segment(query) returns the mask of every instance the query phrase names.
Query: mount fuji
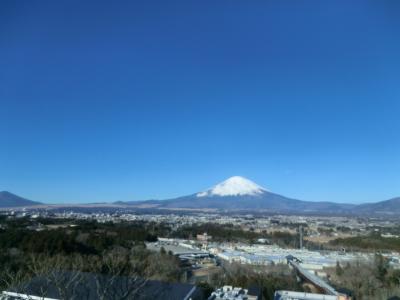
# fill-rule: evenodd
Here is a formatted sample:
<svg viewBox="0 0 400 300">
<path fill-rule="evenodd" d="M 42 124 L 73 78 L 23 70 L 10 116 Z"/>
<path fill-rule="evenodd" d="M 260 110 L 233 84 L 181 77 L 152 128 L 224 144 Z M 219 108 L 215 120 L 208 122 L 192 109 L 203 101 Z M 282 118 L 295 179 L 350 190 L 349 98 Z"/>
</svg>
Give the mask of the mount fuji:
<svg viewBox="0 0 400 300">
<path fill-rule="evenodd" d="M 253 196 L 260 195 L 267 191 L 267 190 L 258 185 L 251 181 L 243 177 L 238 176 L 234 176 L 230 178 L 203 192 L 198 193 L 196 196 L 199 197 L 222 196 L 246 196 L 244 195 Z"/>
<path fill-rule="evenodd" d="M 150 205 L 155 208 L 174 209 L 211 209 L 223 211 L 259 211 L 282 212 L 320 212 L 329 213 L 334 212 L 336 213 L 348 211 L 355 205 L 329 202 L 313 202 L 294 199 L 271 192 L 248 179 L 240 176 L 233 176 L 209 189 L 191 195 L 165 200 L 155 200 L 135 202 L 128 202 L 132 205 Z"/>
</svg>

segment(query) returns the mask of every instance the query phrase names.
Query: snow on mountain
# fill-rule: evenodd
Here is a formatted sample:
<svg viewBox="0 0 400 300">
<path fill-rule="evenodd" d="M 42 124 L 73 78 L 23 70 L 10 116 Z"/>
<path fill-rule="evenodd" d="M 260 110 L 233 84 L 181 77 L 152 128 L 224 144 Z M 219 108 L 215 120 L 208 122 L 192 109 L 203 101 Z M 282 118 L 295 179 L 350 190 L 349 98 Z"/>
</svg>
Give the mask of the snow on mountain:
<svg viewBox="0 0 400 300">
<path fill-rule="evenodd" d="M 267 190 L 253 182 L 252 181 L 240 176 L 233 176 L 228 179 L 205 191 L 197 194 L 197 197 L 216 196 L 240 196 L 247 195 L 254 196 L 262 194 L 267 191 Z"/>
</svg>

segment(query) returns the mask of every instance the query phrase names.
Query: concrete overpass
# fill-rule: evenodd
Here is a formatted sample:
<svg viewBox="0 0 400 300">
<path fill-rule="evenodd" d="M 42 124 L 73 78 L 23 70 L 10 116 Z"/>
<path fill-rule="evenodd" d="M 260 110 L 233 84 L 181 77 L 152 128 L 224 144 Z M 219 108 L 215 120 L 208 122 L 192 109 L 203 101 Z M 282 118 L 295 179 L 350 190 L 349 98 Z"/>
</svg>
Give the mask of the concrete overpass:
<svg viewBox="0 0 400 300">
<path fill-rule="evenodd" d="M 326 282 L 311 272 L 304 268 L 300 265 L 301 261 L 301 260 L 293 256 L 288 256 L 287 258 L 288 264 L 292 266 L 296 271 L 299 275 L 301 277 L 312 284 L 320 290 L 328 295 L 336 296 L 338 300 L 339 299 L 348 299 L 350 298 L 346 295 L 342 294 L 337 291 L 331 286 Z"/>
</svg>

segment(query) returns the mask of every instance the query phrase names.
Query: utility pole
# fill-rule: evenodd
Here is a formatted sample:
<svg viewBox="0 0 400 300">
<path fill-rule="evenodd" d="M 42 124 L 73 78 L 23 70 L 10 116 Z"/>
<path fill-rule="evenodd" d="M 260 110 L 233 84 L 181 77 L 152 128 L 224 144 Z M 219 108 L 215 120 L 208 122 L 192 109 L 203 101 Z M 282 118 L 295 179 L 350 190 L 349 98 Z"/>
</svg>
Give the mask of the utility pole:
<svg viewBox="0 0 400 300">
<path fill-rule="evenodd" d="M 303 247 L 303 229 L 301 224 L 299 227 L 299 248 L 302 249 Z"/>
</svg>

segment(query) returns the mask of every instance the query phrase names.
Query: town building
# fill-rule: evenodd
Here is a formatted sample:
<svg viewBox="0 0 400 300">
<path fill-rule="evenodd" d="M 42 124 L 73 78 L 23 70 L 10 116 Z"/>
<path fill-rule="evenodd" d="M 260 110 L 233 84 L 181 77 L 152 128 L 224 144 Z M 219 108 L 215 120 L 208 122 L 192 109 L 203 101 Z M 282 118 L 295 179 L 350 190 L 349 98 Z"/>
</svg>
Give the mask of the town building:
<svg viewBox="0 0 400 300">
<path fill-rule="evenodd" d="M 240 287 L 224 286 L 220 288 L 219 288 L 213 292 L 212 293 L 208 299 L 209 300 L 260 300 L 261 298 L 261 290 L 255 287 L 250 289 L 244 289 Z"/>
</svg>

